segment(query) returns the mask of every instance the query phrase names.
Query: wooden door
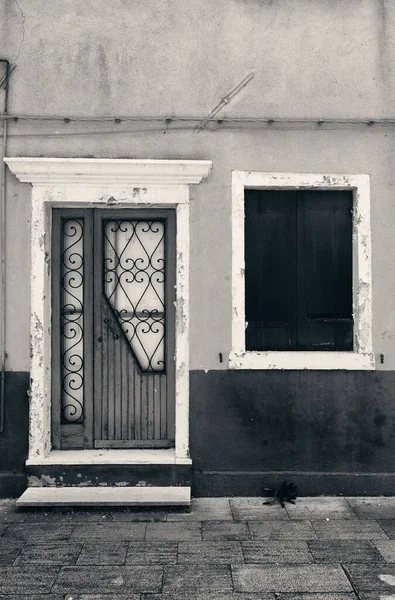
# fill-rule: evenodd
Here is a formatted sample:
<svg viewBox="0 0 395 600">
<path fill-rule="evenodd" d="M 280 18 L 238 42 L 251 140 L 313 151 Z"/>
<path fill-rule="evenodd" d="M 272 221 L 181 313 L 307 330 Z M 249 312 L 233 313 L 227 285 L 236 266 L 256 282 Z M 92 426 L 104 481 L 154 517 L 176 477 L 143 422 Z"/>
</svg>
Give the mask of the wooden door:
<svg viewBox="0 0 395 600">
<path fill-rule="evenodd" d="M 109 210 L 89 209 L 83 211 L 55 210 L 53 221 L 54 240 L 53 287 L 53 351 L 52 372 L 53 408 L 53 448 L 161 448 L 174 446 L 174 385 L 175 217 L 173 210 Z"/>
</svg>

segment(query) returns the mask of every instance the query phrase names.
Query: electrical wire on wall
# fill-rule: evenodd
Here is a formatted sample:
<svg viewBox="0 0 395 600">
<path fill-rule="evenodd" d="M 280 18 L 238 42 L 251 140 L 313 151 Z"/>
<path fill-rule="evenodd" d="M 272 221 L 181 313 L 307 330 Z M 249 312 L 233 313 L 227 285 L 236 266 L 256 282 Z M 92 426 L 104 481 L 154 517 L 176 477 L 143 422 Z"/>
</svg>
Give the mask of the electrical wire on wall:
<svg viewBox="0 0 395 600">
<path fill-rule="evenodd" d="M 107 135 L 134 135 L 157 132 L 175 134 L 181 131 L 201 134 L 205 131 L 212 135 L 222 131 L 240 130 L 261 130 L 265 131 L 278 130 L 310 130 L 314 131 L 337 130 L 354 130 L 359 131 L 363 128 L 369 128 L 373 131 L 393 129 L 395 125 L 395 118 L 380 119 L 366 118 L 319 118 L 239 117 L 222 117 L 210 118 L 198 116 L 125 116 L 119 117 L 87 116 L 37 115 L 22 115 L 10 114 L 0 116 L 0 128 L 2 123 L 9 123 L 8 137 L 13 138 L 78 136 Z"/>
<path fill-rule="evenodd" d="M 309 117 L 303 118 L 281 117 L 241 117 L 234 116 L 210 118 L 199 116 L 122 116 L 118 117 L 114 116 L 109 117 L 101 116 L 73 116 L 51 115 L 28 115 L 4 114 L 0 116 L 0 121 L 12 121 L 15 123 L 19 121 L 41 121 L 46 122 L 51 121 L 67 123 L 112 123 L 120 124 L 124 122 L 132 122 L 139 123 L 144 122 L 161 123 L 166 126 L 179 122 L 183 122 L 200 123 L 204 121 L 204 125 L 211 124 L 216 124 L 220 125 L 229 123 L 274 125 L 277 124 L 306 124 L 320 126 L 327 124 L 344 125 L 365 125 L 369 126 L 376 125 L 391 126 L 395 125 L 395 117 L 391 118 L 333 118 Z M 205 127 L 201 124 L 201 128 Z"/>
</svg>

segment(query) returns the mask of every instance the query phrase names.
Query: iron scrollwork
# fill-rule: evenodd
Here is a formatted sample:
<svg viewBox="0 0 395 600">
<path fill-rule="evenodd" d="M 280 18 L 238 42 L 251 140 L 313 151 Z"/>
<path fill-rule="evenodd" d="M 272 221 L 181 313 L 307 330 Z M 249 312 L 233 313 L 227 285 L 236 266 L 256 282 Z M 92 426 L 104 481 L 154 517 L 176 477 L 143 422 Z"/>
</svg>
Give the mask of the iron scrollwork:
<svg viewBox="0 0 395 600">
<path fill-rule="evenodd" d="M 165 302 L 164 298 L 165 282 L 165 223 L 161 221 L 139 220 L 109 220 L 104 222 L 104 287 L 106 296 L 143 372 L 165 372 Z"/>
<path fill-rule="evenodd" d="M 83 319 L 83 282 L 84 276 L 83 269 L 84 265 L 83 252 L 83 219 L 64 219 L 62 223 L 62 246 L 61 312 L 62 352 L 62 421 L 66 423 L 79 423 L 83 421 L 84 366 L 83 347 L 84 328 Z"/>
</svg>

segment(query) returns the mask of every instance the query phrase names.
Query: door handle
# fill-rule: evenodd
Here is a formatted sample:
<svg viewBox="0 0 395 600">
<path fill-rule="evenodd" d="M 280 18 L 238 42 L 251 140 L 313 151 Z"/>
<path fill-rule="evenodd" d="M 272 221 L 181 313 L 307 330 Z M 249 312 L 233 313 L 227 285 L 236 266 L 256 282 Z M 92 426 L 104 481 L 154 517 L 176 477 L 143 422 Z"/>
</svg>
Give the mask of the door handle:
<svg viewBox="0 0 395 600">
<path fill-rule="evenodd" d="M 119 334 L 115 332 L 112 326 L 111 321 L 110 319 L 106 318 L 104 318 L 104 322 L 108 327 L 112 333 L 113 334 L 113 338 L 114 340 L 118 340 L 119 338 Z"/>
</svg>

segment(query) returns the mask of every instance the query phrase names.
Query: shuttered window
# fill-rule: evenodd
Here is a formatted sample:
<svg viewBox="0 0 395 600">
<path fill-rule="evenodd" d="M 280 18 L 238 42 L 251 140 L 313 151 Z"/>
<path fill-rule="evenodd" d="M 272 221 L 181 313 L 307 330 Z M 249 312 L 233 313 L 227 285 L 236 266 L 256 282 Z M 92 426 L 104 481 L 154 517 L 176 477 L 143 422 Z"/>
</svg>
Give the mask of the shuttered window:
<svg viewBox="0 0 395 600">
<path fill-rule="evenodd" d="M 352 192 L 344 191 L 294 190 L 245 190 L 245 289 L 246 351 L 353 351 L 352 291 Z"/>
</svg>

